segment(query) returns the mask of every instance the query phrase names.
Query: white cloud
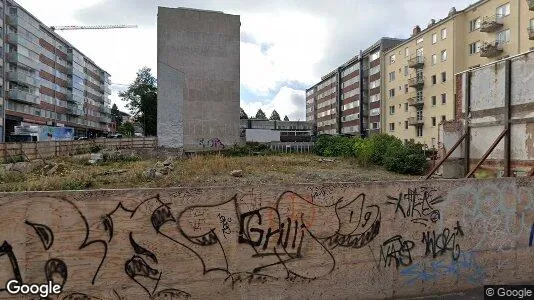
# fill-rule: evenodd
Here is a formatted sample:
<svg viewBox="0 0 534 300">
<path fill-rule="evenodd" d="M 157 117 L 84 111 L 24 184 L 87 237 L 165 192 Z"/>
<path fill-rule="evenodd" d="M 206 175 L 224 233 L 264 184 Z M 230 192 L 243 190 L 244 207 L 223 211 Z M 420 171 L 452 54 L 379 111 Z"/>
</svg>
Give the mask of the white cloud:
<svg viewBox="0 0 534 300">
<path fill-rule="evenodd" d="M 276 110 L 282 118 L 287 115 L 290 120 L 298 120 L 305 121 L 305 112 L 303 108 L 305 105 L 305 91 L 297 90 L 284 86 L 279 91 L 272 99 L 267 99 L 251 102 L 242 102 L 242 107 L 249 117 L 254 117 L 259 108 L 263 110 L 267 117 L 270 117 L 273 110 Z"/>
</svg>

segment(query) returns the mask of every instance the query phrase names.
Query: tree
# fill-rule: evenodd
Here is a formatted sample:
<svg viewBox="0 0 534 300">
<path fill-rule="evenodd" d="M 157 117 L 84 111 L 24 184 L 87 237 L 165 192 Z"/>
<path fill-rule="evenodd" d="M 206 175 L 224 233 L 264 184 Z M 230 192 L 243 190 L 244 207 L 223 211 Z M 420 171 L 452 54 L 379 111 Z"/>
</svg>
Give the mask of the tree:
<svg viewBox="0 0 534 300">
<path fill-rule="evenodd" d="M 261 109 L 261 107 L 257 112 L 255 118 L 261 120 L 267 120 L 267 118 L 265 114 Z"/>
<path fill-rule="evenodd" d="M 276 110 L 273 110 L 273 111 L 269 119 L 272 120 L 276 120 L 280 121 L 280 119 L 281 121 L 280 116 Z"/>
<path fill-rule="evenodd" d="M 111 111 L 111 115 L 112 121 L 115 121 L 117 128 L 122 124 L 122 116 L 116 104 L 114 103 L 112 106 Z"/>
<path fill-rule="evenodd" d="M 133 136 L 135 131 L 134 125 L 130 122 L 125 122 L 118 127 L 117 132 L 125 136 Z"/>
<path fill-rule="evenodd" d="M 127 101 L 126 107 L 131 110 L 143 129 L 145 136 L 153 136 L 157 134 L 157 93 L 156 78 L 151 73 L 151 69 L 147 67 L 143 67 L 137 72 L 137 76 L 133 83 L 129 85 L 126 91 L 119 93 L 119 95 L 123 101 Z"/>
<path fill-rule="evenodd" d="M 288 119 L 287 115 L 285 115 L 283 120 L 285 121 L 289 121 L 289 117 Z"/>
<path fill-rule="evenodd" d="M 240 109 L 240 119 L 248 119 L 248 116 L 245 111 L 241 108 Z"/>
</svg>

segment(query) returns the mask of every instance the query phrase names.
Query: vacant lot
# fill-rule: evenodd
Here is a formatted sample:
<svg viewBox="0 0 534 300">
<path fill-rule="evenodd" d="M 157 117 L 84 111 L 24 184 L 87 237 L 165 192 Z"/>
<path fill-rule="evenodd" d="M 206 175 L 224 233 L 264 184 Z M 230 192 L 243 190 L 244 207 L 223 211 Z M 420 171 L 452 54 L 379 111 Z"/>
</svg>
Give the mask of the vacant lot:
<svg viewBox="0 0 534 300">
<path fill-rule="evenodd" d="M 280 155 L 237 157 L 229 157 L 218 155 L 209 155 L 183 159 L 174 159 L 173 168 L 168 174 L 149 179 L 144 172 L 156 164 L 157 160 L 148 160 L 107 162 L 96 165 L 88 165 L 88 156 L 58 159 L 47 164 L 60 164 L 55 172 L 47 174 L 47 169 L 39 168 L 26 172 L 0 169 L 0 191 L 53 190 L 160 187 L 181 186 L 241 185 L 258 184 L 340 182 L 378 180 L 409 179 L 415 179 L 419 177 L 395 174 L 376 167 L 365 168 L 360 166 L 352 159 L 336 158 L 331 161 L 312 155 Z M 230 175 L 231 170 L 243 170 L 243 177 L 234 177 Z"/>
</svg>

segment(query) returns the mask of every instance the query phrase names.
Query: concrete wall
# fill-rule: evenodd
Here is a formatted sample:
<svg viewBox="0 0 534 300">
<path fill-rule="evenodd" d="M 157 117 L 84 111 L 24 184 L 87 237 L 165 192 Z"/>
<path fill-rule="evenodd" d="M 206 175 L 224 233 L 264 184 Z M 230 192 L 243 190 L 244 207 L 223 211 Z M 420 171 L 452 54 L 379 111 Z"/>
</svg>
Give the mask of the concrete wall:
<svg viewBox="0 0 534 300">
<path fill-rule="evenodd" d="M 0 193 L 1 270 L 0 280 L 3 284 L 13 277 L 28 283 L 43 283 L 48 278 L 63 285 L 64 291 L 58 299 L 81 299 L 84 295 L 101 299 L 174 299 L 189 297 L 200 299 L 273 299 L 322 299 L 345 298 L 357 299 L 414 296 L 462 291 L 487 284 L 509 284 L 534 281 L 532 237 L 534 233 L 534 180 L 509 178 L 489 180 L 367 182 L 314 185 L 124 190 L 103 190 L 72 192 Z M 11 297 L 3 290 L 0 299 Z"/>
<path fill-rule="evenodd" d="M 240 34 L 240 21 L 239 16 L 225 14 L 218 12 L 187 9 L 175 9 L 159 7 L 158 12 L 158 135 L 161 147 L 183 147 L 187 150 L 199 149 L 203 148 L 202 140 L 217 139 L 226 145 L 232 145 L 239 141 L 239 118 L 240 50 L 239 46 Z"/>
<path fill-rule="evenodd" d="M 280 142 L 280 131 L 261 129 L 246 129 L 246 141 L 249 142 Z"/>
<path fill-rule="evenodd" d="M 482 157 L 505 127 L 505 60 L 497 63 L 472 71 L 471 80 L 471 85 L 467 86 L 466 81 L 467 73 L 458 74 L 456 80 L 462 88 L 456 103 L 459 110 L 458 116 L 464 125 L 467 120 L 471 127 L 470 157 L 472 167 Z M 511 111 L 510 132 L 512 169 L 519 175 L 530 170 L 534 157 L 534 85 L 532 85 L 534 64 L 534 52 L 530 52 L 511 59 L 511 95 L 510 99 Z M 504 148 L 504 140 L 501 140 L 483 165 L 483 169 L 491 170 L 493 176 L 500 176 L 500 172 L 503 168 Z M 468 89 L 471 95 L 470 115 L 466 118 L 465 111 L 465 101 Z M 445 136 L 454 137 L 459 136 L 459 132 L 465 131 L 462 127 L 457 127 L 458 131 L 445 132 Z M 449 149 L 458 140 L 453 138 L 443 139 Z M 461 155 L 456 157 L 463 157 L 463 149 Z"/>
</svg>

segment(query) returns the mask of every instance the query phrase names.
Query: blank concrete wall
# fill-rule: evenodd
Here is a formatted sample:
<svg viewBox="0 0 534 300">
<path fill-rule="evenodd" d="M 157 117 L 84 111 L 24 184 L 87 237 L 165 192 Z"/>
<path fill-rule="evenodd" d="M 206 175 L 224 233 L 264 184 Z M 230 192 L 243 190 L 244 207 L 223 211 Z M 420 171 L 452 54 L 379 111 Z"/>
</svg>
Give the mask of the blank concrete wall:
<svg viewBox="0 0 534 300">
<path fill-rule="evenodd" d="M 271 130 L 265 129 L 246 129 L 246 141 L 249 142 L 280 142 L 280 131 Z"/>
<path fill-rule="evenodd" d="M 240 16 L 224 14 L 220 12 L 178 8 L 169 8 L 159 7 L 158 13 L 158 135 L 162 135 L 161 145 L 169 147 L 183 147 L 187 150 L 191 150 L 203 148 L 203 140 L 219 139 L 223 145 L 232 145 L 238 142 L 239 137 L 240 69 Z M 180 76 L 175 76 L 174 71 L 178 72 Z"/>
<path fill-rule="evenodd" d="M 63 285 L 62 299 L 140 299 L 176 299 L 190 297 L 197 299 L 340 299 L 372 299 L 456 292 L 489 284 L 511 284 L 534 281 L 532 238 L 534 234 L 534 180 L 507 178 L 508 179 L 376 182 L 314 185 L 221 187 L 215 188 L 187 188 L 62 192 L 0 193 L 1 270 L 0 280 L 3 284 L 13 277 L 28 283 L 43 283 L 49 278 Z M 4 290 L 0 298 L 11 298 Z"/>
</svg>

